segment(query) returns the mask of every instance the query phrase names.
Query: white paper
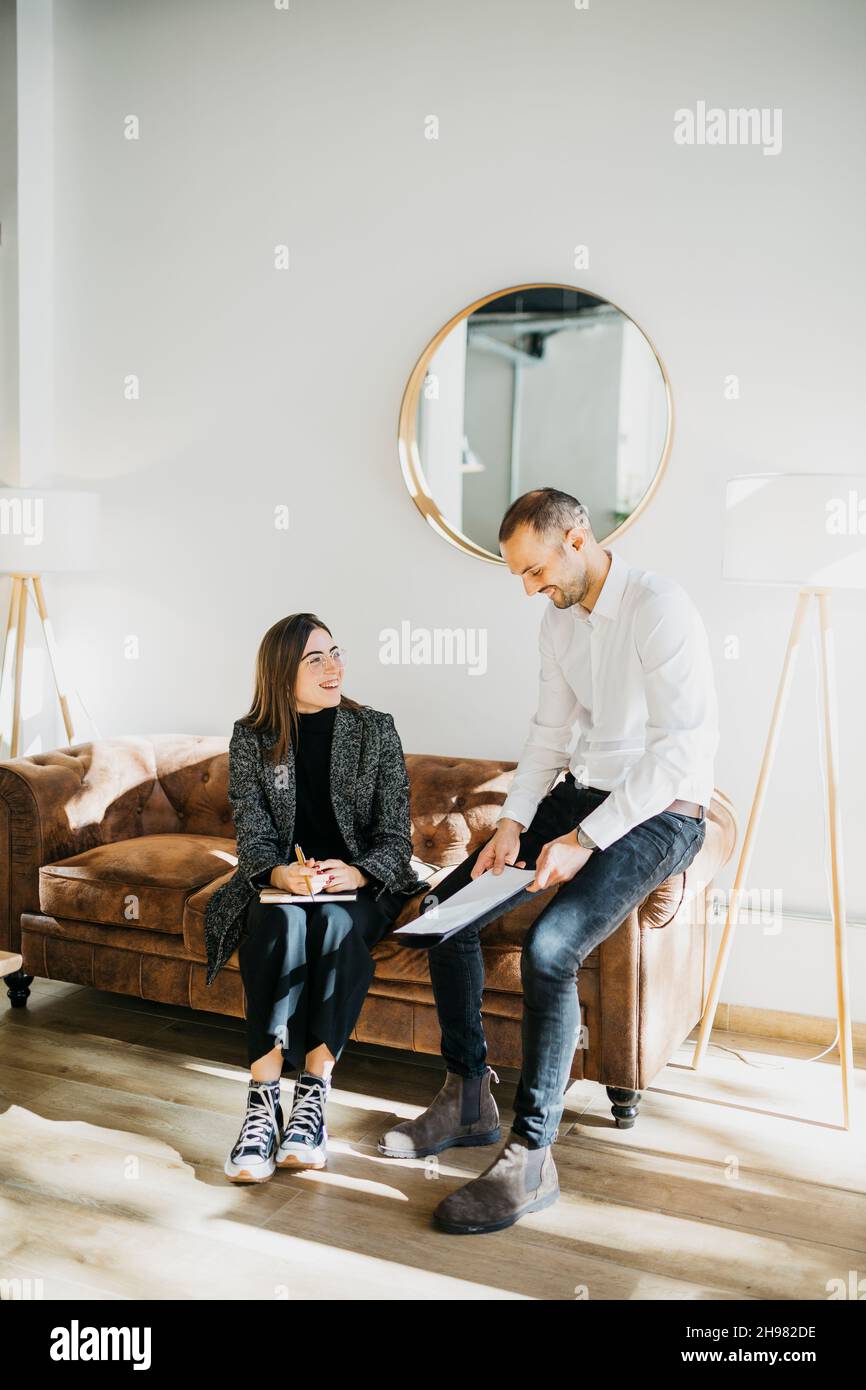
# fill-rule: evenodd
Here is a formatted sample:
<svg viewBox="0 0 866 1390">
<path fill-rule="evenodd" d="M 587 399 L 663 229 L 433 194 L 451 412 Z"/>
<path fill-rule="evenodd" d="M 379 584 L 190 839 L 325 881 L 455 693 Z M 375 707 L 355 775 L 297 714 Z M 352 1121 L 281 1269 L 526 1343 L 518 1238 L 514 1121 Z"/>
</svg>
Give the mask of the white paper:
<svg viewBox="0 0 866 1390">
<path fill-rule="evenodd" d="M 395 930 L 392 935 L 424 935 L 451 932 L 469 924 L 511 897 L 533 880 L 536 870 L 507 866 L 496 876 L 489 870 L 467 884 L 442 903 L 433 905 L 414 921 Z M 435 897 L 435 887 L 430 894 Z"/>
</svg>

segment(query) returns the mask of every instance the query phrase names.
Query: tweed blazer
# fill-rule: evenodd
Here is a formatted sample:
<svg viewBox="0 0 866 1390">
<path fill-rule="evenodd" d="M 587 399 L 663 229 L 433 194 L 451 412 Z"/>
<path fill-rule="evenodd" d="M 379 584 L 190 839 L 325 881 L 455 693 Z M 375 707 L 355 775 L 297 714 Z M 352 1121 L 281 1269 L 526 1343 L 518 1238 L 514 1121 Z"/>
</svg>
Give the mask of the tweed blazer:
<svg viewBox="0 0 866 1390">
<path fill-rule="evenodd" d="M 388 890 L 409 896 L 427 889 L 427 884 L 416 876 L 410 862 L 412 853 L 408 776 L 401 743 L 392 715 L 367 707 L 356 709 L 340 705 L 336 710 L 331 747 L 331 802 L 352 863 L 378 881 L 376 898 Z M 214 892 L 206 908 L 204 928 L 208 963 L 206 983 L 209 987 L 243 935 L 247 905 L 258 892 L 254 877 L 277 865 L 291 863 L 296 804 L 294 752 L 290 745 L 285 762 L 275 767 L 270 754 L 277 735 L 259 733 L 236 720 L 229 745 L 228 795 L 237 835 L 237 869 L 230 879 Z"/>
</svg>

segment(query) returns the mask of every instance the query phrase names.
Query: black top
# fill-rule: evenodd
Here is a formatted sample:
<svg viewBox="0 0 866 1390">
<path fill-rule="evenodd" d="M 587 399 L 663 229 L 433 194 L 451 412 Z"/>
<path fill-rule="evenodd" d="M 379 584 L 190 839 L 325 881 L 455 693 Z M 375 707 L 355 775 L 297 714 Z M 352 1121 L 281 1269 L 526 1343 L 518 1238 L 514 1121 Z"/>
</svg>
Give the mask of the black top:
<svg viewBox="0 0 866 1390">
<path fill-rule="evenodd" d="M 350 855 L 335 817 L 330 796 L 330 769 L 331 747 L 336 710 L 335 706 L 312 713 L 299 714 L 299 737 L 296 745 L 293 738 L 296 782 L 296 813 L 293 837 L 308 859 L 339 858 L 348 864 Z"/>
</svg>

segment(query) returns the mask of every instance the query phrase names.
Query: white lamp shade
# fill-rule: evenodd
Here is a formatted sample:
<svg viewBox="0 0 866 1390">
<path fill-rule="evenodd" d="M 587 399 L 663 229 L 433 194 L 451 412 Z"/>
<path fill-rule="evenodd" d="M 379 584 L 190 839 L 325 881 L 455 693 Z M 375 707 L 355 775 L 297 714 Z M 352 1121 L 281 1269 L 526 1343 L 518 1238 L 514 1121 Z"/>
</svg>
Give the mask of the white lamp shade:
<svg viewBox="0 0 866 1390">
<path fill-rule="evenodd" d="M 48 489 L 31 489 L 0 487 L 0 574 L 38 574 L 97 569 L 95 553 L 99 512 L 99 497 L 97 493 Z"/>
<path fill-rule="evenodd" d="M 733 477 L 727 483 L 723 578 L 732 581 L 803 588 L 866 589 L 866 474 L 800 474 L 768 473 Z"/>
</svg>

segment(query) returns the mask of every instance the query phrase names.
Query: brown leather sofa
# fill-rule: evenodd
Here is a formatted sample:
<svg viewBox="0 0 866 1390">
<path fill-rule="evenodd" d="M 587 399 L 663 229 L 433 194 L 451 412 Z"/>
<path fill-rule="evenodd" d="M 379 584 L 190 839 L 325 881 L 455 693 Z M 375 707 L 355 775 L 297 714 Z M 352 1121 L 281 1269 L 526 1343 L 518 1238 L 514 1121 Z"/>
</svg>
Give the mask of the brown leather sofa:
<svg viewBox="0 0 866 1390">
<path fill-rule="evenodd" d="M 24 1006 L 35 975 L 178 1005 L 244 1018 L 245 1001 L 236 952 L 208 989 L 205 985 L 204 909 L 209 897 L 233 870 L 235 845 L 227 789 L 227 738 L 193 736 L 108 739 L 0 763 L 0 949 L 22 952 L 23 968 L 6 978 L 12 1006 Z M 617 1124 L 633 1125 L 639 1096 L 698 1022 L 703 1009 L 707 959 L 706 897 L 713 878 L 733 853 L 737 824 L 730 804 L 718 792 L 709 807 L 706 842 L 687 871 L 666 881 L 585 961 L 577 981 L 585 1033 L 571 1073 L 606 1084 Z M 447 871 L 489 836 L 515 763 L 408 754 L 414 850 L 419 860 Z M 358 1041 L 427 1053 L 439 1053 L 439 1032 L 424 952 L 406 948 L 389 935 L 375 948 L 376 974 L 355 1032 Z M 555 888 L 490 924 L 484 932 L 486 979 L 484 1012 L 491 1064 L 520 1068 L 520 942 Z M 411 920 L 424 898 L 410 900 L 400 922 Z"/>
</svg>

